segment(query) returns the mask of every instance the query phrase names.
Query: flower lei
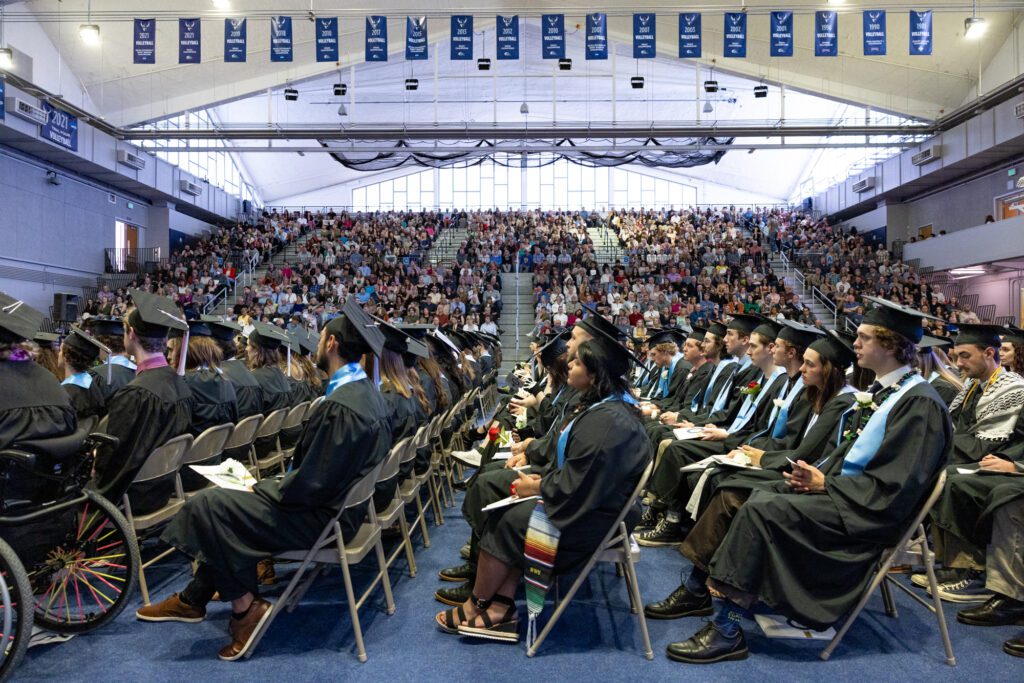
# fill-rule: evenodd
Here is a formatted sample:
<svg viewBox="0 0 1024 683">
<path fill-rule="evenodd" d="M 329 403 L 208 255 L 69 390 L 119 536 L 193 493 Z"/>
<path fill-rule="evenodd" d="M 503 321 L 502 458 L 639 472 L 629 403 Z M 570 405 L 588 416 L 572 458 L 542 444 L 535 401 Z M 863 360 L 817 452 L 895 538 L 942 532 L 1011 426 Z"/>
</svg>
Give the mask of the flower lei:
<svg viewBox="0 0 1024 683">
<path fill-rule="evenodd" d="M 879 405 L 874 402 L 874 396 L 872 393 L 859 391 L 854 393 L 854 397 L 857 407 L 855 412 L 857 429 L 851 427 L 843 431 L 843 440 L 848 441 L 853 440 L 861 434 L 862 430 L 861 424 L 866 421 L 862 418 L 866 413 L 869 419 L 872 414 L 879 409 Z M 915 372 L 909 372 L 898 380 L 896 384 L 891 387 L 896 392 Z"/>
<path fill-rule="evenodd" d="M 761 383 L 756 381 L 752 381 L 745 387 L 740 389 L 740 394 L 751 396 L 755 395 L 760 392 L 761 388 Z"/>
</svg>

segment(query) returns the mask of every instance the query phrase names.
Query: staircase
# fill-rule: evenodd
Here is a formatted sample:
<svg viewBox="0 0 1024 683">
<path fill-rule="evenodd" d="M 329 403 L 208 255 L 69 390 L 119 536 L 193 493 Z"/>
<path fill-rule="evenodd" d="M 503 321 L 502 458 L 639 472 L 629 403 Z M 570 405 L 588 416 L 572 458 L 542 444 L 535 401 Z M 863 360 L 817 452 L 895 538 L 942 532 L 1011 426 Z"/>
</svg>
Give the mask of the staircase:
<svg viewBox="0 0 1024 683">
<path fill-rule="evenodd" d="M 810 288 L 805 285 L 802 273 L 792 266 L 778 253 L 769 254 L 769 264 L 778 277 L 795 292 L 800 303 L 810 308 L 814 316 L 818 318 L 826 329 L 833 329 L 836 324 L 836 317 L 833 311 L 811 294 Z"/>
<path fill-rule="evenodd" d="M 503 305 L 499 323 L 503 359 L 498 376 L 500 380 L 513 370 L 516 363 L 528 360 L 530 356 L 530 335 L 534 327 L 534 317 L 533 278 L 532 273 L 512 273 L 501 273 L 502 297 Z"/>
<path fill-rule="evenodd" d="M 242 300 L 245 286 L 254 286 L 262 281 L 271 263 L 280 268 L 286 262 L 295 263 L 299 247 L 319 233 L 315 230 L 310 230 L 278 252 L 268 261 L 258 265 L 254 270 L 251 278 L 243 277 L 245 273 L 239 272 L 239 277 L 233 290 L 228 292 L 227 296 L 220 300 L 208 312 L 215 315 L 229 315 L 236 303 Z"/>
<path fill-rule="evenodd" d="M 594 245 L 595 255 L 599 265 L 613 265 L 617 262 L 626 264 L 626 254 L 620 244 L 617 234 L 603 224 L 596 227 L 588 227 L 587 232 Z"/>
<path fill-rule="evenodd" d="M 427 255 L 427 262 L 433 265 L 450 264 L 454 263 L 459 248 L 468 236 L 468 225 L 464 220 L 443 231 L 433 243 Z"/>
</svg>

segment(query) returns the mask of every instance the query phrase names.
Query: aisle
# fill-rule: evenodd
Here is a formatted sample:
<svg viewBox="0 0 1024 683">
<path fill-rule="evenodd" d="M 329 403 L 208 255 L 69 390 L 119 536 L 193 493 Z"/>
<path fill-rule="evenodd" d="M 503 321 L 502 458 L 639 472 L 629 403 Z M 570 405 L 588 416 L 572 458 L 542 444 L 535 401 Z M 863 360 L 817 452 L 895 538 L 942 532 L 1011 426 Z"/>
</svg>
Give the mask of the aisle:
<svg viewBox="0 0 1024 683">
<path fill-rule="evenodd" d="M 899 620 L 886 618 L 876 598 L 828 664 L 817 660 L 820 644 L 765 639 L 752 623 L 747 628 L 751 659 L 701 668 L 674 664 L 662 655 L 667 642 L 690 635 L 702 625 L 699 619 L 649 623 L 656 660 L 648 663 L 641 653 L 639 632 L 628 610 L 625 590 L 611 567 L 601 567 L 534 659 L 526 659 L 524 646 L 464 640 L 438 631 L 431 620 L 441 606 L 432 599 L 438 570 L 459 561 L 457 551 L 467 538 L 468 527 L 455 508 L 448 510 L 444 527 L 431 528 L 432 547 L 418 550 L 419 575 L 410 580 L 401 561 L 392 570 L 397 612 L 389 617 L 384 612 L 382 591 L 360 612 L 369 662 L 358 663 L 338 570 L 319 580 L 295 612 L 278 617 L 251 660 L 232 663 L 219 662 L 215 653 L 225 643 L 229 606 L 214 602 L 204 624 L 144 624 L 133 619 L 134 605 L 101 631 L 57 645 L 32 648 L 14 680 L 22 681 L 49 679 L 102 681 L 271 680 L 289 681 L 346 680 L 357 676 L 376 681 L 526 680 L 553 681 L 572 679 L 637 682 L 699 676 L 701 680 L 822 680 L 921 680 L 970 676 L 979 680 L 1013 680 L 1020 677 L 1022 661 L 1003 654 L 999 645 L 1022 627 L 971 629 L 955 622 L 955 609 L 946 610 L 959 664 L 954 670 L 943 664 L 940 642 L 929 615 L 898 596 Z M 663 597 L 677 585 L 685 560 L 673 549 L 644 549 L 638 568 L 642 592 L 647 602 Z M 147 573 L 153 594 L 162 597 L 185 586 L 188 566 L 181 555 Z M 366 584 L 370 572 L 357 573 L 357 586 Z M 281 583 L 268 596 L 271 600 L 284 588 Z"/>
</svg>

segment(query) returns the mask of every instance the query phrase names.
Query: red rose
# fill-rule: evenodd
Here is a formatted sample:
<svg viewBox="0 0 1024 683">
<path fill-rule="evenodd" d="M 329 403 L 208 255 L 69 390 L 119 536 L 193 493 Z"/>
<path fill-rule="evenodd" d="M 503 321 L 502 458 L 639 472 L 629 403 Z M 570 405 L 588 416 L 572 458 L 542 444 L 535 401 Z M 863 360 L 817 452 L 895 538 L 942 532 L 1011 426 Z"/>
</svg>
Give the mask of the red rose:
<svg viewBox="0 0 1024 683">
<path fill-rule="evenodd" d="M 747 386 L 751 389 L 756 388 L 758 385 L 759 384 L 755 381 L 751 381 Z"/>
</svg>

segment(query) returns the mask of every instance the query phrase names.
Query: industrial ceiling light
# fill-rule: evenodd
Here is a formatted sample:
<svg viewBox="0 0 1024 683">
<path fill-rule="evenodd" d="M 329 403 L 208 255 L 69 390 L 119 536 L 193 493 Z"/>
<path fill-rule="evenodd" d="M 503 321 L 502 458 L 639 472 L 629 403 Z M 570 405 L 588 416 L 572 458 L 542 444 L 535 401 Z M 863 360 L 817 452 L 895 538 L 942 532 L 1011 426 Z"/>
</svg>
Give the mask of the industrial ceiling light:
<svg viewBox="0 0 1024 683">
<path fill-rule="evenodd" d="M 418 89 L 419 83 L 418 79 L 414 78 L 406 78 L 405 81 L 405 90 L 410 91 L 414 91 Z"/>
<path fill-rule="evenodd" d="M 985 19 L 977 16 L 977 0 L 974 0 L 973 7 L 972 16 L 965 19 L 965 29 L 964 38 L 971 40 L 976 40 L 983 36 L 987 30 L 987 23 Z"/>
<path fill-rule="evenodd" d="M 491 58 L 482 57 L 477 60 L 477 64 L 478 70 L 485 71 L 490 70 L 491 66 Z"/>
<path fill-rule="evenodd" d="M 299 93 L 297 89 L 291 88 L 284 88 L 284 97 L 286 101 L 297 101 Z"/>
<path fill-rule="evenodd" d="M 558 66 L 560 70 L 564 71 L 568 71 L 572 69 L 572 62 L 571 58 L 562 58 L 558 60 Z"/>
<path fill-rule="evenodd" d="M 341 103 L 338 109 L 337 114 L 340 116 L 346 116 L 347 114 L 348 113 L 344 103 Z"/>
<path fill-rule="evenodd" d="M 13 49 L 6 47 L 0 48 L 0 70 L 13 70 L 14 64 Z"/>
<path fill-rule="evenodd" d="M 644 78 L 641 76 L 635 76 L 631 78 L 630 84 L 633 89 L 642 89 L 644 86 Z"/>
<path fill-rule="evenodd" d="M 704 104 L 702 109 L 703 113 L 712 113 L 713 111 L 713 107 L 709 100 L 708 102 L 707 99 Z"/>
<path fill-rule="evenodd" d="M 528 115 L 529 113 L 529 107 L 527 103 L 523 102 L 520 107 L 520 113 L 523 115 Z"/>
<path fill-rule="evenodd" d="M 768 87 L 762 84 L 754 87 L 754 98 L 766 98 L 768 94 Z"/>
<path fill-rule="evenodd" d="M 703 83 L 705 92 L 709 93 L 713 93 L 718 92 L 719 88 L 719 83 L 715 80 L 707 80 Z"/>
<path fill-rule="evenodd" d="M 230 0 L 212 0 L 212 4 L 215 9 L 224 10 L 230 9 L 231 5 Z"/>
<path fill-rule="evenodd" d="M 91 0 L 87 4 L 87 23 L 80 25 L 79 29 L 80 37 L 86 44 L 95 45 L 100 42 L 100 27 L 96 24 L 91 23 Z"/>
<path fill-rule="evenodd" d="M 338 83 L 333 85 L 333 92 L 335 96 L 342 96 L 346 95 L 347 91 L 347 84 L 343 83 Z"/>
</svg>

